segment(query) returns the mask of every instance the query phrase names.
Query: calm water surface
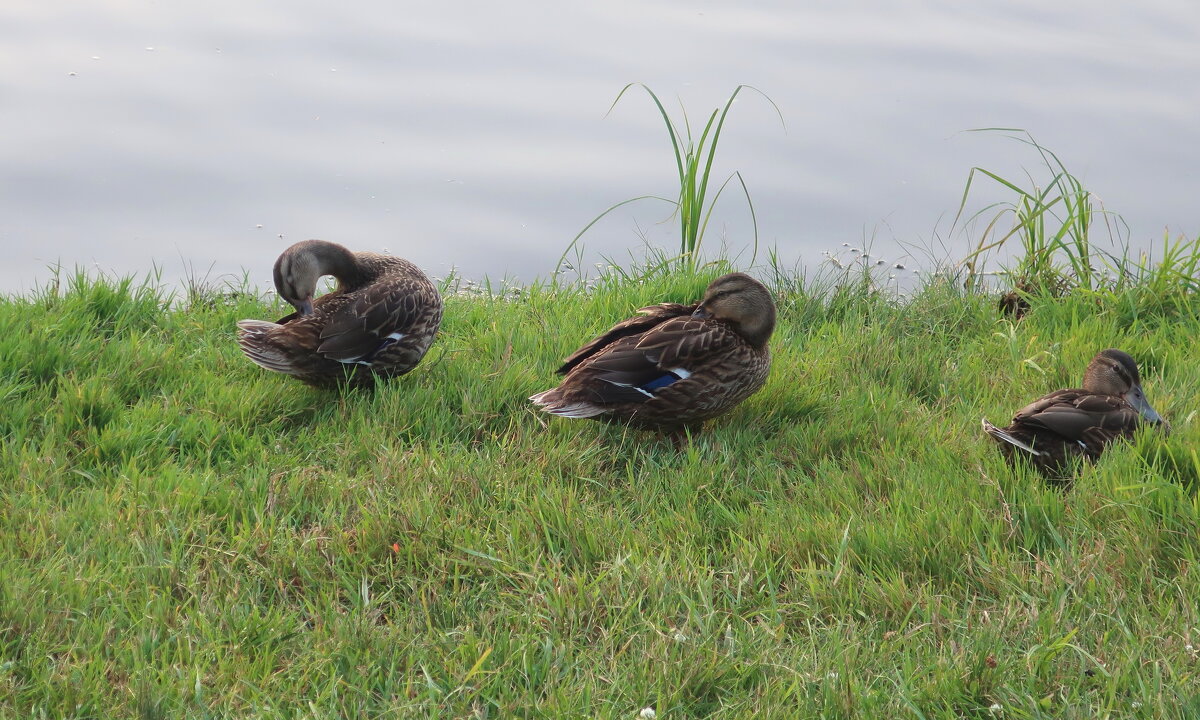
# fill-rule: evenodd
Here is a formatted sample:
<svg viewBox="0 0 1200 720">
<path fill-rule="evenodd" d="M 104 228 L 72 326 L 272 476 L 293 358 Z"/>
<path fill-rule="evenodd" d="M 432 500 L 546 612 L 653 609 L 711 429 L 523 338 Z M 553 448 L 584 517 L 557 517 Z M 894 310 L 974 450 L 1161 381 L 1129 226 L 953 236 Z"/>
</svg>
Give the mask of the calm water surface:
<svg viewBox="0 0 1200 720">
<path fill-rule="evenodd" d="M 549 274 L 569 240 L 602 209 L 637 194 L 672 194 L 674 165 L 660 119 L 645 95 L 629 95 L 606 117 L 613 97 L 628 81 L 646 82 L 667 101 L 679 97 L 696 120 L 720 104 L 737 84 L 748 83 L 771 95 L 786 119 L 785 130 L 766 101 L 744 93 L 731 113 L 714 172 L 723 177 L 740 169 L 754 197 L 762 243 L 776 246 L 785 263 L 817 264 L 822 252 L 871 238 L 876 252 L 962 256 L 974 236 L 949 230 L 968 171 L 974 164 L 1015 176 L 1039 161 L 1017 142 L 960 131 L 985 126 L 1026 127 L 1129 224 L 1131 243 L 1148 247 L 1169 233 L 1200 234 L 1200 4 L 1162 0 L 1125 4 L 983 0 L 972 2 L 723 3 L 622 1 L 589 4 L 540 2 L 353 3 L 9 0 L 0 7 L 0 241 L 8 256 L 0 268 L 0 291 L 19 292 L 46 280 L 53 262 L 134 274 L 160 268 L 165 278 L 242 276 L 266 288 L 273 259 L 288 243 L 313 237 L 405 255 L 438 276 L 456 266 L 465 276 L 528 279 Z M 589 254 L 627 258 L 646 244 L 672 246 L 663 205 L 643 202 L 613 213 L 584 236 Z M 708 240 L 739 252 L 751 239 L 746 205 L 732 191 L 720 201 Z M 1009 199 L 992 188 L 978 202 Z"/>
</svg>

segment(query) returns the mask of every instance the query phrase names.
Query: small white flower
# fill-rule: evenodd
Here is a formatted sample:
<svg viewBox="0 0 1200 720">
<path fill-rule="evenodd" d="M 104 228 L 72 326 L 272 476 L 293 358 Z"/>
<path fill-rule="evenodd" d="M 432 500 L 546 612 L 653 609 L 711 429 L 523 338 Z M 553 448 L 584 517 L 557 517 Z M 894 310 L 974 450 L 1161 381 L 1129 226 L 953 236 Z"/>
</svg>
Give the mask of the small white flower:
<svg viewBox="0 0 1200 720">
<path fill-rule="evenodd" d="M 688 638 L 683 632 L 676 631 L 673 636 L 673 639 L 678 643 L 682 643 L 687 642 Z"/>
<path fill-rule="evenodd" d="M 837 680 L 839 676 L 840 675 L 836 672 L 829 672 L 827 676 L 829 679 L 833 680 Z"/>
<path fill-rule="evenodd" d="M 640 711 L 639 716 L 642 720 L 654 720 L 656 717 L 656 710 L 652 707 L 645 707 Z"/>
<path fill-rule="evenodd" d="M 1003 710 L 1002 706 L 998 702 L 992 704 L 988 709 L 989 713 L 995 715 L 1002 714 Z"/>
<path fill-rule="evenodd" d="M 1133 709 L 1137 709 L 1141 707 L 1142 705 L 1143 704 L 1139 701 L 1135 700 L 1131 702 L 1131 706 Z"/>
</svg>

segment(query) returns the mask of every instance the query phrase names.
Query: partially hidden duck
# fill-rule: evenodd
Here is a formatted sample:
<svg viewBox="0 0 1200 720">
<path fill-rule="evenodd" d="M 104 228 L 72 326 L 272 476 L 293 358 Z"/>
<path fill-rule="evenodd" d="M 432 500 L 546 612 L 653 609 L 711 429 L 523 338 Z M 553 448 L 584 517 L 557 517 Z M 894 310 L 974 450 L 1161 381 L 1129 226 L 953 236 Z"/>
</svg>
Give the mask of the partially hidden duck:
<svg viewBox="0 0 1200 720">
<path fill-rule="evenodd" d="M 403 258 L 369 252 L 352 252 L 339 244 L 309 239 L 286 248 L 274 265 L 274 284 L 279 295 L 298 310 L 276 322 L 244 320 L 238 322 L 237 340 L 247 357 L 263 368 L 288 375 L 313 386 L 371 385 L 376 378 L 402 375 L 413 369 L 427 352 L 440 326 L 443 304 L 436 287 L 418 267 Z M 339 282 L 335 290 L 313 299 L 320 276 L 332 276 Z"/>
<path fill-rule="evenodd" d="M 662 430 L 679 437 L 686 429 L 696 429 L 706 420 L 729 411 L 764 385 L 771 363 L 768 342 L 776 323 L 776 308 L 767 287 L 743 272 L 720 276 L 709 285 L 701 301 L 691 305 L 668 303 L 642 308 L 639 316 L 625 320 L 572 354 L 556 372 L 566 376 L 558 387 L 536 394 L 529 399 L 544 412 L 568 418 L 590 418 L 620 422 L 638 427 Z"/>
<path fill-rule="evenodd" d="M 1109 444 L 1116 440 L 1130 437 L 1143 423 L 1169 430 L 1169 425 L 1147 401 L 1143 392 L 1137 365 L 1130 355 L 1118 349 L 1107 349 L 1097 354 L 1088 365 L 1081 388 L 1060 390 L 1047 394 L 1018 411 L 1008 427 L 1000 428 L 983 419 L 983 429 L 996 441 L 1009 462 L 1025 459 L 1047 477 L 1061 479 L 1070 477 L 1079 460 L 1096 461 Z"/>
</svg>

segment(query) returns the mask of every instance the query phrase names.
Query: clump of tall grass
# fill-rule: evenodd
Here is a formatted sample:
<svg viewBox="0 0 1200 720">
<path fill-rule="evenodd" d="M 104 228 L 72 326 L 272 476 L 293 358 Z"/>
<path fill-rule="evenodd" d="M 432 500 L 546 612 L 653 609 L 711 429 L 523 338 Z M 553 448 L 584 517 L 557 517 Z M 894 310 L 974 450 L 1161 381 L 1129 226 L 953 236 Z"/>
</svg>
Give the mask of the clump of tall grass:
<svg viewBox="0 0 1200 720">
<path fill-rule="evenodd" d="M 730 109 L 742 90 L 751 90 L 766 99 L 776 111 L 782 125 L 786 128 L 781 111 L 771 98 L 758 89 L 748 85 L 738 85 L 722 107 L 713 109 L 696 140 L 686 110 L 682 108 L 682 130 L 667 111 L 657 94 L 643 83 L 629 83 L 621 90 L 609 108 L 609 113 L 632 87 L 641 87 L 650 96 L 666 127 L 674 156 L 679 186 L 675 199 L 658 195 L 641 195 L 612 205 L 590 221 L 574 238 L 560 258 L 559 267 L 561 271 L 564 260 L 576 247 L 581 237 L 602 218 L 618 208 L 641 200 L 652 199 L 670 203 L 674 208 L 672 216 L 679 220 L 679 261 L 694 268 L 699 264 L 699 249 L 715 204 L 731 181 L 736 179 L 746 199 L 753 228 L 754 258 L 758 249 L 758 228 L 753 202 L 744 179 L 739 171 L 732 172 L 710 196 L 710 178 L 718 144 Z"/>
<path fill-rule="evenodd" d="M 1007 137 L 1034 148 L 1052 178 L 1043 186 L 1027 171 L 1028 188 L 977 165 L 969 172 L 954 224 L 960 222 L 977 177 L 988 179 L 1017 194 L 1015 200 L 991 203 L 967 218 L 968 223 L 985 218 L 988 222 L 974 250 L 963 261 L 968 284 L 977 284 L 982 274 L 982 266 L 989 252 L 999 249 L 1015 241 L 1021 245 L 1015 264 L 1005 269 L 1015 286 L 1038 292 L 1057 294 L 1076 288 L 1092 289 L 1101 284 L 1105 253 L 1093 242 L 1092 229 L 1096 220 L 1104 220 L 1110 240 L 1120 238 L 1114 227 L 1125 225 L 1120 218 L 1105 211 L 1093 194 L 1066 167 L 1057 155 L 1037 142 L 1027 131 L 1007 128 L 983 128 L 969 132 L 1005 132 Z M 1011 218 L 1011 225 L 1004 227 L 1005 218 Z"/>
<path fill-rule="evenodd" d="M 1144 299 L 1170 300 L 1200 289 L 1197 273 L 1200 268 L 1200 239 L 1164 239 L 1163 249 L 1157 258 L 1152 252 L 1131 253 L 1128 227 L 1120 216 L 1105 209 L 1094 193 L 1085 187 L 1054 152 L 1038 143 L 1028 131 L 1008 128 L 983 128 L 969 132 L 1003 132 L 1006 137 L 1034 148 L 1050 178 L 1042 185 L 1027 171 L 1027 185 L 978 166 L 971 168 L 954 222 L 956 227 L 963 216 L 977 179 L 985 178 L 1014 193 L 1016 199 L 992 203 L 968 216 L 964 224 L 986 219 L 985 228 L 974 248 L 961 262 L 966 287 L 978 288 L 987 273 L 984 268 L 989 255 L 1013 242 L 1020 245 L 1014 260 L 1000 272 L 1011 280 L 1011 301 L 1027 305 L 1030 297 L 1059 297 L 1076 291 L 1112 300 L 1132 294 Z M 1104 227 L 1103 237 L 1096 238 L 1097 227 Z"/>
</svg>

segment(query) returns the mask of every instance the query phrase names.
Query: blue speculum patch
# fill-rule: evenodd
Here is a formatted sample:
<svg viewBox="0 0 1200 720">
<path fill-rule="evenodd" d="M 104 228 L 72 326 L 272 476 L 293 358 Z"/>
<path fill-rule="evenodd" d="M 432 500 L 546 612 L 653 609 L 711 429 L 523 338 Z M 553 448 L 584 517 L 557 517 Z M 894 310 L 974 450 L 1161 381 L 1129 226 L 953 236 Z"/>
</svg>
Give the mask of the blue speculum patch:
<svg viewBox="0 0 1200 720">
<path fill-rule="evenodd" d="M 679 375 L 669 372 L 639 387 L 644 390 L 652 391 L 669 385 L 680 379 Z"/>
</svg>

